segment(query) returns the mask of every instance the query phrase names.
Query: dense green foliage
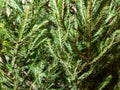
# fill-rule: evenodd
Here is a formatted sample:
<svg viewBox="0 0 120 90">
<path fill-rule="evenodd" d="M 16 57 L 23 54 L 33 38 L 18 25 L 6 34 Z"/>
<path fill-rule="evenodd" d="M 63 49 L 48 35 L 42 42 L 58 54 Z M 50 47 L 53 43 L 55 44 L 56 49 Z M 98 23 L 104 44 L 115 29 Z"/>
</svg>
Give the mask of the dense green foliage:
<svg viewBox="0 0 120 90">
<path fill-rule="evenodd" d="M 0 0 L 0 90 L 119 90 L 120 86 L 119 80 L 120 62 L 120 0 Z"/>
</svg>

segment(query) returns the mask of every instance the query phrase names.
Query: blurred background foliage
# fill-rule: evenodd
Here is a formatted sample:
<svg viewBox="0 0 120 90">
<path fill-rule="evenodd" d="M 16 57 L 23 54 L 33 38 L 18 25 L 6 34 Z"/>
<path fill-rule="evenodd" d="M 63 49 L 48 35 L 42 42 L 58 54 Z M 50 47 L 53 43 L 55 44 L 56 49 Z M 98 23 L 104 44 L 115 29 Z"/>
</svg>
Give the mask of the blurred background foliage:
<svg viewBox="0 0 120 90">
<path fill-rule="evenodd" d="M 120 0 L 0 0 L 0 90 L 119 90 L 120 88 L 120 26 Z"/>
</svg>

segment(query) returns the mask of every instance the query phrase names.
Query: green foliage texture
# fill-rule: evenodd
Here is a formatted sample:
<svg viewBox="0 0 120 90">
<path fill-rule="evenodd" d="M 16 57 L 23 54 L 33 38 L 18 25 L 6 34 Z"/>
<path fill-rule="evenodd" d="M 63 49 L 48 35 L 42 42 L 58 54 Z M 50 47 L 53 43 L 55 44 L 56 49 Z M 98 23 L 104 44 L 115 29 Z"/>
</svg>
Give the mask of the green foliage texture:
<svg viewBox="0 0 120 90">
<path fill-rule="evenodd" d="M 0 0 L 0 90 L 120 90 L 120 81 L 119 83 L 120 75 L 120 28 L 120 0 Z"/>
</svg>

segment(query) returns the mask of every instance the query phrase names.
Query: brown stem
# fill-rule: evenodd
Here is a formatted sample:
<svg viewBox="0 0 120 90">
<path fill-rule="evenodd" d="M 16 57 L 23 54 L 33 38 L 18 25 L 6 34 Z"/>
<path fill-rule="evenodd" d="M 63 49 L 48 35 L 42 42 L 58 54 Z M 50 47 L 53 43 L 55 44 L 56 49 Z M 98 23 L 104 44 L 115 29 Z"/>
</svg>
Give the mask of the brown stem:
<svg viewBox="0 0 120 90">
<path fill-rule="evenodd" d="M 91 7 L 90 0 L 88 0 L 87 13 L 87 17 L 88 15 L 87 20 L 87 56 L 89 61 L 91 58 L 91 54 L 90 50 L 91 46 L 91 35 L 90 31 L 91 31 L 90 18 L 90 11 Z"/>
</svg>

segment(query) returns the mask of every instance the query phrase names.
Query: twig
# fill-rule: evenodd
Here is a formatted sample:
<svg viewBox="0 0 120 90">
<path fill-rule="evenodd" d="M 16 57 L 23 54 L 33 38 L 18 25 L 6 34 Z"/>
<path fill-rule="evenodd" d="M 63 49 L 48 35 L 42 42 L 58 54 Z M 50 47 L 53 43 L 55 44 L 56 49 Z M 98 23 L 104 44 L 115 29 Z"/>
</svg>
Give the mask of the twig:
<svg viewBox="0 0 120 90">
<path fill-rule="evenodd" d="M 59 28 L 58 30 L 58 34 L 60 46 L 60 54 L 62 54 L 62 49 L 63 51 L 62 47 L 63 49 L 62 43 L 61 32 Z"/>
<path fill-rule="evenodd" d="M 90 19 L 90 11 L 91 7 L 90 0 L 88 0 L 87 15 L 88 15 L 87 20 L 87 53 L 88 61 L 90 61 L 91 57 L 90 48 L 91 50 L 91 44 L 90 46 L 91 42 L 91 35 L 90 30 L 91 32 Z"/>
<path fill-rule="evenodd" d="M 99 56 L 94 59 L 93 60 L 93 61 L 88 64 L 90 65 L 102 59 L 106 52 L 108 52 L 110 48 L 111 48 L 114 43 L 116 34 L 118 33 L 116 31 L 113 35 L 112 41 L 110 43 L 103 51 L 103 52 L 100 53 Z"/>
<path fill-rule="evenodd" d="M 21 41 L 25 28 L 27 20 L 28 20 L 29 8 L 30 7 L 26 7 L 26 14 L 25 19 L 23 23 L 23 26 L 20 32 L 19 39 L 19 41 Z"/>
<path fill-rule="evenodd" d="M 14 51 L 14 56 L 12 60 L 12 66 L 15 67 L 15 62 L 16 60 L 19 47 L 20 46 L 23 35 L 25 29 L 26 23 L 28 19 L 29 9 L 29 7 L 26 7 L 27 12 L 26 13 L 25 20 L 24 20 L 22 29 L 20 30 L 19 39 L 16 43 Z"/>
</svg>

